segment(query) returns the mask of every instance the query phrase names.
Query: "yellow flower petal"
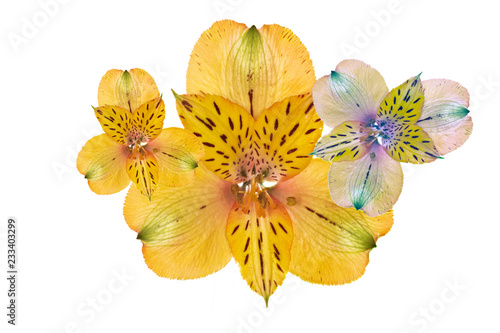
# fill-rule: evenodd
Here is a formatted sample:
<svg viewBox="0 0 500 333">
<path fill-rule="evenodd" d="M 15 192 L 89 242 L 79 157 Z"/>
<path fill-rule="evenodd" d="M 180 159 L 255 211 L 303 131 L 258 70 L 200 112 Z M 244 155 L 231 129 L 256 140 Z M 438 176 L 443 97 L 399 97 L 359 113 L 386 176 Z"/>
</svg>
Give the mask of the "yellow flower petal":
<svg viewBox="0 0 500 333">
<path fill-rule="evenodd" d="M 400 163 L 391 158 L 380 145 L 374 143 L 370 152 L 360 159 L 355 161 L 346 161 L 338 163 L 332 163 L 329 174 L 329 180 L 330 194 L 337 205 L 344 207 L 354 207 L 362 210 L 367 214 L 371 216 L 376 216 L 384 213 L 391 209 L 398 199 L 402 189 L 403 183 L 403 173 Z"/>
<path fill-rule="evenodd" d="M 131 187 L 125 201 L 124 212 L 125 219 L 130 228 L 139 233 L 138 237 L 144 243 L 143 252 L 146 264 L 159 276 L 177 279 L 189 279 L 200 278 L 213 273 L 223 268 L 231 260 L 231 252 L 226 237 L 226 225 L 229 212 L 234 202 L 234 198 L 230 194 L 230 184 L 220 179 L 202 165 L 196 171 L 196 180 L 187 186 L 175 188 L 160 185 L 156 191 L 150 203 L 136 188 Z"/>
<path fill-rule="evenodd" d="M 159 96 L 158 98 L 146 102 L 140 106 L 132 116 L 132 121 L 133 125 L 132 130 L 136 133 L 132 133 L 128 136 L 138 138 L 144 138 L 140 141 L 145 141 L 152 140 L 158 136 L 162 130 L 165 116 L 165 107 L 164 102 Z"/>
<path fill-rule="evenodd" d="M 279 201 L 288 202 L 286 208 L 293 222 L 294 236 L 291 252 L 290 272 L 309 282 L 331 285 L 348 283 L 357 279 L 362 276 L 368 263 L 368 258 L 370 250 L 375 247 L 376 240 L 387 233 L 391 228 L 393 221 L 392 212 L 373 218 L 353 209 L 340 208 L 332 201 L 328 189 L 327 174 L 330 163 L 315 158 L 308 167 L 301 173 L 287 182 L 279 183 L 271 192 Z M 336 163 L 342 165 L 348 162 Z"/>
<path fill-rule="evenodd" d="M 154 154 L 159 164 L 159 183 L 168 186 L 184 186 L 192 182 L 195 177 L 195 170 L 198 166 L 198 162 L 204 157 L 204 150 L 200 141 L 191 133 L 183 129 L 177 128 L 167 128 L 162 130 L 159 136 L 155 139 L 147 144 L 147 149 Z"/>
<path fill-rule="evenodd" d="M 336 127 L 327 135 L 322 138 L 317 144 L 313 154 L 319 157 L 326 161 L 336 162 L 343 161 L 352 161 L 363 157 L 370 150 L 370 146 L 364 141 L 368 136 L 368 134 L 364 123 L 355 121 L 347 121 Z"/>
<path fill-rule="evenodd" d="M 259 116 L 255 124 L 254 149 L 256 173 L 265 175 L 268 179 L 284 181 L 298 174 L 310 163 L 312 156 L 309 155 L 313 150 L 317 141 L 321 136 L 323 124 L 316 113 L 313 104 L 311 94 L 307 94 L 288 98 L 274 105 Z"/>
<path fill-rule="evenodd" d="M 381 127 L 390 122 L 399 125 L 415 124 L 421 115 L 422 109 L 424 102 L 424 95 L 420 75 L 411 78 L 397 87 L 390 91 L 381 103 L 377 112 L 377 116 Z"/>
<path fill-rule="evenodd" d="M 184 127 L 198 137 L 205 149 L 205 157 L 203 161 L 207 168 L 223 179 L 235 182 L 245 181 L 251 174 L 253 164 L 251 160 L 253 152 L 252 141 L 254 121 L 250 114 L 241 107 L 222 97 L 211 95 L 176 95 L 177 109 Z"/>
<path fill-rule="evenodd" d="M 158 163 L 154 155 L 150 152 L 144 149 L 136 150 L 128 156 L 126 167 L 127 172 L 130 178 L 135 184 L 138 190 L 140 190 L 142 194 L 146 196 L 150 199 L 157 186 L 158 180 Z"/>
<path fill-rule="evenodd" d="M 227 235 L 233 256 L 240 266 L 242 276 L 253 290 L 265 298 L 266 305 L 269 298 L 282 283 L 286 276 L 290 262 L 290 251 L 293 235 L 292 223 L 285 208 L 275 200 L 273 208 L 269 207 L 265 210 L 265 216 L 257 216 L 256 202 L 252 201 L 250 205 L 250 210 L 247 215 L 236 203 L 230 213 L 227 225 Z"/>
<path fill-rule="evenodd" d="M 154 80 L 147 72 L 141 69 L 136 68 L 129 71 L 116 70 L 118 69 L 109 70 L 102 78 L 98 90 L 98 102 L 99 106 L 111 105 L 118 106 L 133 112 L 141 105 L 150 100 L 157 99 L 160 95 L 158 89 Z"/>
<path fill-rule="evenodd" d="M 425 100 L 421 117 L 417 123 L 432 139 L 438 152 L 442 155 L 446 154 L 460 147 L 469 137 L 472 131 L 473 124 L 471 118 L 468 114 L 469 98 L 469 94 L 467 90 L 458 83 L 450 80 L 437 79 L 422 81 L 425 94 Z"/>
<path fill-rule="evenodd" d="M 132 127 L 132 122 L 131 118 L 132 116 L 129 111 L 120 107 L 111 105 L 109 106 L 105 106 L 99 107 L 94 109 L 95 114 L 102 128 L 107 135 L 113 140 L 118 143 L 123 145 L 127 144 L 129 132 Z"/>
<path fill-rule="evenodd" d="M 403 125 L 396 130 L 391 138 L 387 140 L 383 140 L 384 149 L 393 159 L 399 162 L 407 162 L 417 164 L 431 162 L 440 157 L 439 153 L 436 149 L 432 140 L 428 134 L 420 127 L 416 125 Z"/>
<path fill-rule="evenodd" d="M 307 50 L 297 37 L 289 29 L 276 25 L 265 25 L 257 30 L 254 25 L 248 29 L 245 25 L 227 20 L 214 23 L 211 28 L 204 32 L 193 49 L 187 73 L 187 94 L 210 94 L 222 96 L 243 107 L 255 117 L 258 117 L 263 110 L 289 96 L 299 95 L 310 91 L 314 85 L 315 79 L 314 69 Z"/>
<path fill-rule="evenodd" d="M 77 160 L 77 168 L 80 173 L 85 176 L 92 191 L 98 194 L 112 194 L 120 191 L 127 187 L 130 181 L 125 168 L 128 155 L 126 147 L 115 142 L 105 134 L 101 134 L 92 138 L 87 142 L 78 155 Z"/>
</svg>

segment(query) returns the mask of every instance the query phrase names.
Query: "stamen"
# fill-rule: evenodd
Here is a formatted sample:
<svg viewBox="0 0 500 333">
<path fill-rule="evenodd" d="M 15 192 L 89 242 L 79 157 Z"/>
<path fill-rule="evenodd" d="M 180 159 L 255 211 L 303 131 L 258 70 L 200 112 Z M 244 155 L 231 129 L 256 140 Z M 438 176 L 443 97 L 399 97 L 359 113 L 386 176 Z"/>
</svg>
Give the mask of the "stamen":
<svg viewBox="0 0 500 333">
<path fill-rule="evenodd" d="M 263 209 L 266 209 L 269 205 L 269 201 L 267 195 L 268 194 L 264 191 L 258 194 L 258 201 Z"/>
<path fill-rule="evenodd" d="M 265 216 L 266 209 L 275 207 L 273 200 L 267 192 L 268 188 L 275 186 L 277 182 L 264 180 L 264 174 L 259 174 L 254 176 L 249 180 L 244 182 L 232 184 L 231 187 L 231 192 L 236 198 L 238 204 L 244 213 L 249 213 L 252 203 L 255 204 L 256 214 L 260 217 Z"/>
<path fill-rule="evenodd" d="M 128 133 L 127 136 L 127 141 L 126 141 L 130 152 L 139 149 L 141 149 L 146 146 L 149 141 L 150 137 L 145 133 L 141 130 L 136 127 L 132 127 Z"/>
<path fill-rule="evenodd" d="M 240 187 L 239 184 L 232 184 L 231 187 L 231 192 L 234 196 L 235 195 L 240 191 Z"/>
<path fill-rule="evenodd" d="M 242 193 L 237 193 L 236 195 L 236 199 L 238 203 L 238 204 L 243 205 L 244 194 Z"/>
<path fill-rule="evenodd" d="M 381 145 L 385 145 L 392 140 L 395 130 L 397 130 L 395 125 L 392 121 L 385 119 L 378 122 L 373 119 L 365 124 L 365 128 L 360 131 L 365 132 L 367 135 L 364 140 L 367 144 L 372 144 L 375 140 Z"/>
<path fill-rule="evenodd" d="M 366 143 L 370 143 L 375 140 L 375 136 L 373 135 L 369 135 L 365 140 Z"/>
<path fill-rule="evenodd" d="M 263 178 L 262 174 L 260 174 L 255 177 L 255 181 L 257 184 L 261 184 L 263 182 Z"/>
<path fill-rule="evenodd" d="M 372 119 L 365 124 L 365 128 L 372 128 L 374 127 L 376 123 L 375 119 Z"/>
</svg>

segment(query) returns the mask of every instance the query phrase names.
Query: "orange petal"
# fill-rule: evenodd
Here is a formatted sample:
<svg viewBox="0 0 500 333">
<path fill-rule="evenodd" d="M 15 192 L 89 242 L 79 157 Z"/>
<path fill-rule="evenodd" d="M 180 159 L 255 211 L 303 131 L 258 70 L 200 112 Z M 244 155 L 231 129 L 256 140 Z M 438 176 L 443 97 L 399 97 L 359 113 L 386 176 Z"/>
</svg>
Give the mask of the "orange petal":
<svg viewBox="0 0 500 333">
<path fill-rule="evenodd" d="M 276 25 L 265 25 L 259 29 L 254 26 L 248 28 L 242 24 L 227 20 L 223 20 L 215 23 L 203 33 L 192 52 L 187 74 L 187 94 L 210 94 L 222 96 L 243 107 L 255 117 L 258 117 L 263 110 L 289 96 L 299 95 L 310 91 L 314 85 L 315 79 L 314 69 L 307 50 L 297 37 L 289 29 Z"/>
<path fill-rule="evenodd" d="M 253 153 L 252 141 L 254 122 L 253 118 L 241 107 L 222 97 L 211 95 L 178 95 L 174 93 L 177 101 L 177 109 L 184 127 L 198 137 L 205 149 L 205 157 L 203 161 L 205 165 L 223 179 L 235 182 L 246 181 L 251 174 L 253 165 L 252 159 Z"/>
<path fill-rule="evenodd" d="M 128 156 L 126 167 L 127 172 L 130 178 L 136 185 L 137 189 L 141 191 L 141 193 L 150 199 L 157 186 L 158 180 L 158 163 L 154 155 L 150 152 L 144 149 L 136 150 Z"/>
<path fill-rule="evenodd" d="M 417 123 L 432 139 L 438 152 L 442 155 L 446 154 L 460 147 L 469 137 L 472 131 L 473 124 L 471 118 L 468 114 L 469 96 L 468 90 L 458 83 L 450 80 L 438 79 L 433 80 L 427 80 L 422 82 L 425 93 L 425 100 L 421 117 Z"/>
<path fill-rule="evenodd" d="M 302 171 L 310 162 L 312 158 L 309 154 L 313 151 L 314 147 L 322 132 L 323 123 L 315 112 L 311 94 L 306 94 L 298 96 L 287 98 L 281 102 L 275 104 L 259 116 L 255 124 L 254 147 L 254 161 L 257 174 L 263 174 L 269 179 L 282 181 L 293 177 Z"/>
<path fill-rule="evenodd" d="M 102 128 L 107 135 L 116 142 L 123 145 L 127 144 L 128 137 L 131 127 L 131 115 L 128 110 L 122 108 L 117 106 L 105 106 L 94 108 L 95 115 L 100 123 Z"/>
<path fill-rule="evenodd" d="M 125 219 L 130 228 L 139 233 L 138 237 L 143 243 L 143 253 L 147 266 L 160 276 L 177 279 L 189 279 L 200 278 L 213 273 L 223 268 L 231 260 L 231 252 L 226 237 L 226 224 L 229 212 L 234 202 L 230 188 L 231 184 L 220 179 L 202 165 L 197 169 L 195 181 L 186 186 L 176 188 L 159 185 L 150 203 L 136 188 L 131 187 L 125 201 L 124 212 Z"/>
<path fill-rule="evenodd" d="M 154 80 L 147 72 L 141 69 L 135 68 L 129 71 L 125 71 L 114 69 L 107 72 L 101 80 L 98 90 L 98 102 L 99 106 L 111 105 L 118 106 L 133 112 L 141 105 L 150 100 L 157 99 L 160 95 L 158 89 Z"/>
<path fill-rule="evenodd" d="M 387 233 L 391 227 L 393 222 L 392 211 L 378 217 L 370 217 L 352 208 L 348 209 L 337 207 L 329 195 L 327 176 L 330 163 L 315 158 L 311 163 L 303 172 L 286 182 L 278 183 L 271 193 L 279 200 L 287 203 L 286 208 L 293 222 L 294 236 L 291 252 L 290 272 L 309 282 L 324 284 L 342 284 L 351 282 L 362 276 L 368 263 L 369 252 L 375 247 L 376 240 Z M 342 164 L 347 162 L 335 163 Z"/>
<path fill-rule="evenodd" d="M 273 207 L 266 208 L 264 216 L 257 216 L 256 202 L 251 201 L 249 213 L 245 214 L 236 202 L 229 215 L 227 226 L 227 235 L 233 256 L 240 266 L 242 276 L 247 282 L 252 290 L 263 296 L 267 305 L 269 298 L 284 280 L 288 271 L 290 260 L 290 251 L 293 235 L 292 223 L 285 208 L 279 202 L 275 201 Z"/>
<path fill-rule="evenodd" d="M 127 187 L 130 181 L 125 168 L 128 155 L 126 147 L 119 144 L 110 139 L 105 133 L 92 138 L 87 142 L 78 155 L 77 160 L 77 168 L 80 173 L 85 176 L 92 191 L 98 194 L 112 194 L 120 191 Z"/>
<path fill-rule="evenodd" d="M 165 128 L 157 138 L 147 144 L 147 149 L 154 154 L 159 164 L 159 183 L 168 186 L 184 186 L 192 182 L 195 177 L 195 170 L 198 166 L 198 162 L 204 157 L 204 150 L 200 141 L 191 133 L 183 129 L 177 128 Z"/>
</svg>

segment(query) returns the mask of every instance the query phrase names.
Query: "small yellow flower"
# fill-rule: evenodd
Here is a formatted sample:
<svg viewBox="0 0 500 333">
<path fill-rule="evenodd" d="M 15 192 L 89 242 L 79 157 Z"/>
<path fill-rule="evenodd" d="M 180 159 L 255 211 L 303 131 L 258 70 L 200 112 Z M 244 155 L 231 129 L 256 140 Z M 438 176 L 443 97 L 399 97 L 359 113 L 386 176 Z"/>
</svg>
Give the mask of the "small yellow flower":
<svg viewBox="0 0 500 333">
<path fill-rule="evenodd" d="M 138 237 L 143 243 L 143 252 L 147 265 L 160 276 L 178 279 L 199 278 L 220 270 L 233 258 L 238 262 L 242 275 L 252 289 L 267 301 L 290 272 L 307 281 L 324 284 L 343 284 L 359 278 L 364 272 L 370 250 L 375 247 L 376 240 L 388 232 L 393 224 L 392 212 L 373 219 L 359 210 L 339 208 L 330 197 L 327 179 L 329 163 L 309 156 L 320 136 L 323 124 L 313 107 L 311 92 L 315 80 L 314 71 L 307 50 L 291 31 L 277 25 L 266 25 L 259 29 L 230 21 L 216 23 L 201 36 L 192 53 L 187 78 L 188 95 L 175 95 L 179 116 L 185 127 L 201 140 L 206 153 L 193 183 L 177 189 L 160 186 L 150 203 L 131 187 L 125 202 L 124 215 L 129 227 L 138 233 Z"/>
<path fill-rule="evenodd" d="M 77 169 L 85 176 L 92 191 L 98 194 L 110 194 L 118 192 L 127 187 L 131 180 L 135 183 L 137 188 L 144 195 L 150 199 L 159 182 L 169 186 L 182 186 L 193 182 L 195 170 L 204 154 L 203 147 L 197 138 L 186 130 L 178 128 L 170 128 L 162 129 L 165 116 L 165 106 L 153 78 L 142 69 L 133 69 L 129 71 L 109 70 L 102 79 L 98 91 L 98 99 L 99 107 L 93 109 L 105 133 L 89 140 L 79 153 L 77 160 Z"/>
</svg>

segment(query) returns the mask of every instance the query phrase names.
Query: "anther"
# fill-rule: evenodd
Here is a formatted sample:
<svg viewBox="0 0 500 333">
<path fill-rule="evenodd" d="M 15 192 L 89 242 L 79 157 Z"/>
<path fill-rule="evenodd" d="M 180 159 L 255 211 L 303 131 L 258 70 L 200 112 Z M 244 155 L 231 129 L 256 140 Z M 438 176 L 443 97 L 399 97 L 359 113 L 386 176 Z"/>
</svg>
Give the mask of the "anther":
<svg viewBox="0 0 500 333">
<path fill-rule="evenodd" d="M 236 199 L 238 203 L 238 204 L 243 205 L 244 193 L 237 193 L 236 195 Z"/>
<path fill-rule="evenodd" d="M 287 197 L 286 199 L 288 207 L 289 206 L 294 206 L 297 202 L 295 197 Z"/>
<path fill-rule="evenodd" d="M 265 209 L 269 206 L 269 201 L 267 197 L 266 192 L 262 191 L 264 192 L 260 192 L 258 196 L 258 201 L 262 208 Z"/>
<path fill-rule="evenodd" d="M 239 184 L 232 184 L 231 187 L 231 192 L 234 196 L 235 195 L 239 192 L 240 188 L 238 185 Z"/>
</svg>

